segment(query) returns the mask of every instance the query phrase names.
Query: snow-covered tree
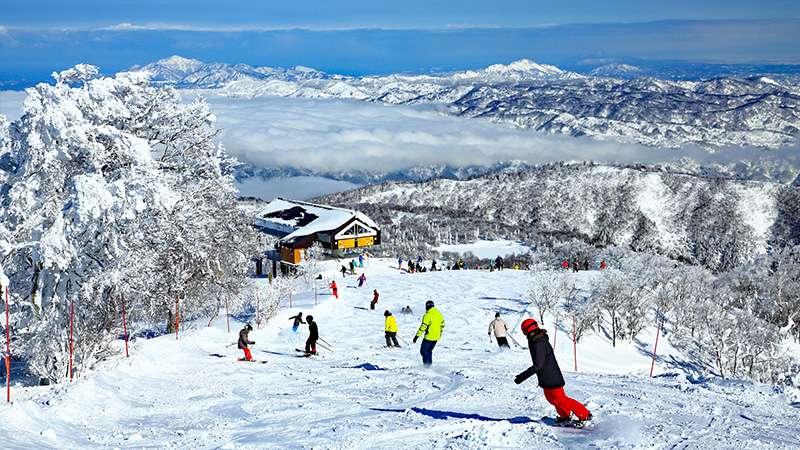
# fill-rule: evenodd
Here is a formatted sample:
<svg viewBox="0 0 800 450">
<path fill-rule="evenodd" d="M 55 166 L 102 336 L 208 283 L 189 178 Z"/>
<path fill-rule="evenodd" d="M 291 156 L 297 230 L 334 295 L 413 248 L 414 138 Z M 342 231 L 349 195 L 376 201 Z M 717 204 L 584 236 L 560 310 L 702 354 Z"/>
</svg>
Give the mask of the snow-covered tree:
<svg viewBox="0 0 800 450">
<path fill-rule="evenodd" d="M 77 368 L 85 368 L 101 357 L 120 320 L 119 304 L 123 294 L 130 319 L 144 323 L 173 323 L 174 297 L 179 296 L 179 314 L 189 317 L 210 313 L 221 293 L 233 293 L 243 288 L 243 280 L 256 244 L 248 221 L 236 208 L 231 169 L 234 163 L 221 146 L 214 145 L 214 117 L 203 100 L 184 105 L 175 91 L 167 87 L 153 87 L 144 73 L 122 73 L 113 78 L 96 78 L 97 67 L 82 65 L 55 75 L 56 85 L 41 84 L 28 90 L 21 118 L 0 135 L 0 213 L 9 250 L 2 258 L 20 300 L 18 325 L 27 331 L 20 336 L 20 345 L 30 356 L 28 362 L 34 372 L 57 381 L 68 375 L 66 362 L 70 346 L 68 336 L 71 306 L 74 302 L 75 359 Z"/>
</svg>

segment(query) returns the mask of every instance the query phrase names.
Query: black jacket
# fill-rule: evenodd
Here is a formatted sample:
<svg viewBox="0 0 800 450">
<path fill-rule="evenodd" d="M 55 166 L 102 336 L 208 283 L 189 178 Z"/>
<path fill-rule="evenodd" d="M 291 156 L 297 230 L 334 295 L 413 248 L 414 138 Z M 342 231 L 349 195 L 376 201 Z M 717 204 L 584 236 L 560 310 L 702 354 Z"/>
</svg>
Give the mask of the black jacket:
<svg viewBox="0 0 800 450">
<path fill-rule="evenodd" d="M 533 365 L 517 376 L 520 383 L 535 374 L 537 375 L 540 387 L 544 389 L 555 389 L 563 387 L 565 383 L 556 359 L 546 331 L 543 330 L 539 332 L 534 331 L 528 335 L 528 342 Z"/>
<path fill-rule="evenodd" d="M 316 341 L 319 338 L 318 331 L 317 323 L 314 321 L 310 321 L 308 322 L 309 330 L 309 336 L 308 340 L 312 341 Z"/>
<path fill-rule="evenodd" d="M 248 344 L 254 344 L 254 342 L 249 341 L 248 334 L 250 333 L 243 329 L 243 330 L 240 331 L 238 342 L 238 348 L 241 349 L 247 348 Z"/>
</svg>

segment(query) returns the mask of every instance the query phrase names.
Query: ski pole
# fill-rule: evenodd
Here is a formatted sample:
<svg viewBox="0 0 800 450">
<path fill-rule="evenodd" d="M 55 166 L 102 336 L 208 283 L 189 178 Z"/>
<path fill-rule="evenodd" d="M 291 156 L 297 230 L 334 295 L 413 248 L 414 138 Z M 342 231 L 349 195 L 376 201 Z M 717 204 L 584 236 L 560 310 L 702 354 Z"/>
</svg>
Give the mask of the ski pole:
<svg viewBox="0 0 800 450">
<path fill-rule="evenodd" d="M 332 344 L 330 344 L 326 341 L 320 337 L 318 337 L 319 340 L 330 346 Z"/>
<path fill-rule="evenodd" d="M 228 345 L 227 344 L 226 348 L 230 347 L 234 345 L 236 345 L 236 343 L 233 343 Z"/>
<path fill-rule="evenodd" d="M 407 347 L 409 345 L 406 340 L 402 338 L 402 336 L 397 335 L 397 337 L 399 337 L 403 342 Z"/>
<path fill-rule="evenodd" d="M 319 343 L 316 344 L 323 348 L 330 351 L 331 352 L 335 352 L 332 349 L 323 344 Z"/>
<path fill-rule="evenodd" d="M 521 348 L 524 348 L 509 334 L 508 333 L 508 337 L 510 337 L 515 344 Z"/>
</svg>

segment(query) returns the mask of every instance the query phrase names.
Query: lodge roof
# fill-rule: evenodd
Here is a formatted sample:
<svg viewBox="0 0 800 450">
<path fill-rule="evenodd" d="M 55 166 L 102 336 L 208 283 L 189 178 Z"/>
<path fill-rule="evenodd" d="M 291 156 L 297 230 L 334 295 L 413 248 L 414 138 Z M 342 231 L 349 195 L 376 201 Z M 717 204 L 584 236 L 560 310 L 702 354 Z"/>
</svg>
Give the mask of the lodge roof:
<svg viewBox="0 0 800 450">
<path fill-rule="evenodd" d="M 369 217 L 357 211 L 323 205 L 319 205 L 305 202 L 277 198 L 271 202 L 261 211 L 257 215 L 255 221 L 256 225 L 280 237 L 283 242 L 293 242 L 315 233 L 335 231 L 355 219 L 374 229 L 378 229 L 377 225 Z"/>
</svg>

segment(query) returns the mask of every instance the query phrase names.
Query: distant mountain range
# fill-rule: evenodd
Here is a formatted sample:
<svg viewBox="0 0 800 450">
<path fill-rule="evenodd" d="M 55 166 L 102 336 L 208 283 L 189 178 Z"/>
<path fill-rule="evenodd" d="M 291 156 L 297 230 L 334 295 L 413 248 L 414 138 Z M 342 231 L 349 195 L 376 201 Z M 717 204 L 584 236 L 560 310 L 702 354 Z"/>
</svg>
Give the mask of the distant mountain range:
<svg viewBox="0 0 800 450">
<path fill-rule="evenodd" d="M 432 75 L 401 75 L 353 77 L 328 74 L 300 66 L 292 68 L 251 67 L 245 64 L 209 64 L 174 56 L 145 66 L 131 68 L 150 72 L 154 81 L 172 84 L 180 88 L 208 89 L 219 95 L 248 98 L 262 96 L 314 98 L 342 98 L 389 104 L 409 104 L 432 103 L 447 105 L 442 111 L 452 115 L 512 123 L 521 128 L 538 132 L 637 143 L 656 148 L 677 148 L 692 144 L 711 150 L 732 145 L 771 149 L 794 144 L 800 128 L 800 89 L 765 77 L 739 78 L 719 78 L 703 81 L 681 81 L 661 79 L 649 76 L 653 71 L 623 64 L 607 65 L 596 69 L 588 76 L 525 60 L 506 65 L 498 64 L 483 69 Z"/>
</svg>

